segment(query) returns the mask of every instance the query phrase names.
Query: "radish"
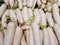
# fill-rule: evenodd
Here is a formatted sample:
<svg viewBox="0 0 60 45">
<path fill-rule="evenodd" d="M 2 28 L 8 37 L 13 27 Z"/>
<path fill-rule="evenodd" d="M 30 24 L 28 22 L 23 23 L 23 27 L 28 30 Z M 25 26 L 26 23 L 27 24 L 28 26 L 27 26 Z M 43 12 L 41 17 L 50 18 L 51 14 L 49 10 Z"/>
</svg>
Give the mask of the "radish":
<svg viewBox="0 0 60 45">
<path fill-rule="evenodd" d="M 0 8 L 0 13 L 1 11 L 0 16 L 1 17 L 2 16 L 7 7 L 6 4 L 2 4 Z"/>
<path fill-rule="evenodd" d="M 0 45 L 4 45 L 3 42 L 4 44 L 3 37 L 3 33 L 4 32 L 0 31 Z"/>
<path fill-rule="evenodd" d="M 9 0 L 4 0 L 4 1 L 8 6 L 9 4 Z"/>
<path fill-rule="evenodd" d="M 41 3 L 42 5 L 41 0 L 37 0 L 37 3 L 40 7 Z"/>
<path fill-rule="evenodd" d="M 28 7 L 32 7 L 34 3 L 34 0 L 27 0 L 27 5 Z"/>
<path fill-rule="evenodd" d="M 9 3 L 11 7 L 14 7 L 14 0 L 9 0 Z"/>
<path fill-rule="evenodd" d="M 32 23 L 33 33 L 34 41 L 34 45 L 42 45 L 41 41 L 40 30 L 38 24 L 34 23 Z"/>
<path fill-rule="evenodd" d="M 21 45 L 27 45 L 24 35 L 23 36 L 21 41 Z"/>
<path fill-rule="evenodd" d="M 27 4 L 27 0 L 23 0 L 23 6 L 26 6 Z"/>
<path fill-rule="evenodd" d="M 7 27 L 7 31 L 4 39 L 4 45 L 12 45 L 13 40 L 14 36 L 15 28 L 16 26 L 14 22 L 9 22 Z"/>
<path fill-rule="evenodd" d="M 52 19 L 52 14 L 48 12 L 46 12 L 47 21 L 48 21 L 50 27 L 53 27 L 54 26 L 53 17 Z"/>
<path fill-rule="evenodd" d="M 16 11 L 17 19 L 20 24 L 23 24 L 24 23 L 23 20 L 22 14 L 20 10 L 17 8 Z"/>
<path fill-rule="evenodd" d="M 56 23 L 60 25 L 60 18 L 59 11 L 58 4 L 56 3 L 54 4 L 53 5 L 53 18 L 55 19 Z"/>
<path fill-rule="evenodd" d="M 8 16 L 8 10 L 9 12 L 8 8 L 4 13 L 1 20 L 2 26 L 2 27 L 6 28 L 7 26 L 7 21 L 6 18 L 7 20 L 6 16 Z"/>
<path fill-rule="evenodd" d="M 30 30 L 29 35 L 29 45 L 34 45 L 34 42 L 33 34 L 32 30 L 33 32 L 32 27 L 30 27 L 29 32 Z"/>
<path fill-rule="evenodd" d="M 60 0 L 58 0 L 58 4 L 60 7 Z"/>
<path fill-rule="evenodd" d="M 55 24 L 54 29 L 55 32 L 59 42 L 60 44 L 60 26 L 57 24 Z"/>
<path fill-rule="evenodd" d="M 47 28 L 44 28 L 43 31 L 44 39 L 44 43 L 42 44 L 47 45 L 51 45 L 49 34 Z"/>
<path fill-rule="evenodd" d="M 40 30 L 41 41 L 42 45 L 43 45 L 43 30 Z"/>
<path fill-rule="evenodd" d="M 39 9 L 39 12 L 41 16 L 41 23 L 40 21 L 41 28 L 45 28 L 46 26 L 47 21 L 46 20 L 46 15 L 42 9 Z"/>
<path fill-rule="evenodd" d="M 19 26 L 16 28 L 14 39 L 13 44 L 14 45 L 20 45 L 21 39 L 22 39 L 23 31 Z"/>
<path fill-rule="evenodd" d="M 46 2 L 46 0 L 41 0 L 41 1 L 44 5 Z"/>
<path fill-rule="evenodd" d="M 34 22 L 38 24 L 40 23 L 41 18 L 40 13 L 38 9 L 34 9 L 34 14 L 35 18 Z"/>
<path fill-rule="evenodd" d="M 48 31 L 51 43 L 51 45 L 58 45 L 58 42 L 56 37 L 54 33 L 52 28 L 48 27 L 47 29 Z"/>
<path fill-rule="evenodd" d="M 18 5 L 20 10 L 21 9 L 23 8 L 23 4 L 22 1 L 24 0 L 17 0 L 19 5 Z"/>
</svg>

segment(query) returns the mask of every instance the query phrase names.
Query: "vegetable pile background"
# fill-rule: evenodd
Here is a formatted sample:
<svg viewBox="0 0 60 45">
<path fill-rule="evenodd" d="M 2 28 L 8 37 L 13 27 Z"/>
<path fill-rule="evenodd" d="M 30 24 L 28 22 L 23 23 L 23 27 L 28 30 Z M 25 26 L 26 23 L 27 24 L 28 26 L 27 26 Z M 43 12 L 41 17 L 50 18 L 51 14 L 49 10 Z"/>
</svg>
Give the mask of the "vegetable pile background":
<svg viewBox="0 0 60 45">
<path fill-rule="evenodd" d="M 60 45 L 60 0 L 0 0 L 0 45 Z"/>
</svg>

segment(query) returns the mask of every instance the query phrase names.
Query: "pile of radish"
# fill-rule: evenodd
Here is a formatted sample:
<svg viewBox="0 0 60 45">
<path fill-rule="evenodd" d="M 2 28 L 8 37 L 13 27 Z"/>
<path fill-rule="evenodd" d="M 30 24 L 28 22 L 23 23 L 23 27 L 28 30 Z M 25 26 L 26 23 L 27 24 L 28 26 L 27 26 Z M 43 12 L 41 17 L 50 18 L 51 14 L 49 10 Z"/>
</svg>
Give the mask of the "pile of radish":
<svg viewBox="0 0 60 45">
<path fill-rule="evenodd" d="M 0 45 L 60 45 L 60 0 L 1 0 L 0 3 Z M 2 2 L 4 3 L 1 3 Z"/>
</svg>

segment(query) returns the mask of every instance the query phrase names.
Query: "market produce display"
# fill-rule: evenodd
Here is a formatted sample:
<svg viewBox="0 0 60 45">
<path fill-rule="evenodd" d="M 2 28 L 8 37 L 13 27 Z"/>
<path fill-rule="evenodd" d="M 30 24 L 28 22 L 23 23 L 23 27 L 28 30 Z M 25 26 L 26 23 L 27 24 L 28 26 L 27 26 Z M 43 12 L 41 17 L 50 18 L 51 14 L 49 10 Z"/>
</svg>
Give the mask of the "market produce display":
<svg viewBox="0 0 60 45">
<path fill-rule="evenodd" d="M 60 0 L 0 0 L 0 45 L 60 45 Z"/>
</svg>

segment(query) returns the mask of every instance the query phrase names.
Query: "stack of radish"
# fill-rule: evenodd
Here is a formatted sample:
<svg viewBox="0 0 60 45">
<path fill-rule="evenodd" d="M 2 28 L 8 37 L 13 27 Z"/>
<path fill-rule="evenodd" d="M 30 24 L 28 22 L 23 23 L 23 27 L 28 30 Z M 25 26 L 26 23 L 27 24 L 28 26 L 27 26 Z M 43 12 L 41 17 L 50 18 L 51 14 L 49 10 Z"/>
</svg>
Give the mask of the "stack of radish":
<svg viewBox="0 0 60 45">
<path fill-rule="evenodd" d="M 60 45 L 60 0 L 3 0 L 5 1 L 1 0 L 5 3 L 1 4 L 0 9 L 0 45 Z"/>
</svg>

